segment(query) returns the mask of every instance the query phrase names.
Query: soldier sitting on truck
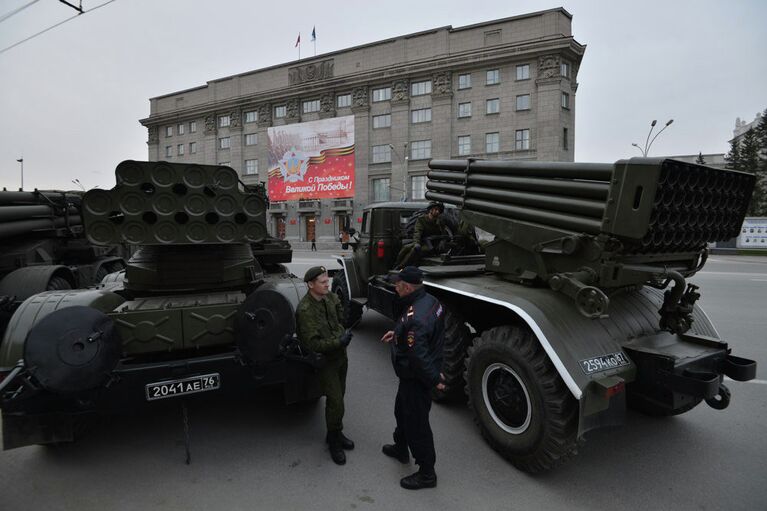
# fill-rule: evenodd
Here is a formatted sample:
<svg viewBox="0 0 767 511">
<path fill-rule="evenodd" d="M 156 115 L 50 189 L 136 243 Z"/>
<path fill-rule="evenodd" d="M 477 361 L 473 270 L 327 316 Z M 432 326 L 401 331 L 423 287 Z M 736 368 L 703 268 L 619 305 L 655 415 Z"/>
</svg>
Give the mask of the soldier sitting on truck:
<svg viewBox="0 0 767 511">
<path fill-rule="evenodd" d="M 415 227 L 413 239 L 412 243 L 405 244 L 400 251 L 395 262 L 395 269 L 401 269 L 406 266 L 416 266 L 421 257 L 427 256 L 435 252 L 435 248 L 430 242 L 429 238 L 435 236 L 443 236 L 447 234 L 443 220 L 440 217 L 444 210 L 444 204 L 437 202 L 432 202 L 428 206 L 425 214 L 418 218 Z"/>
</svg>

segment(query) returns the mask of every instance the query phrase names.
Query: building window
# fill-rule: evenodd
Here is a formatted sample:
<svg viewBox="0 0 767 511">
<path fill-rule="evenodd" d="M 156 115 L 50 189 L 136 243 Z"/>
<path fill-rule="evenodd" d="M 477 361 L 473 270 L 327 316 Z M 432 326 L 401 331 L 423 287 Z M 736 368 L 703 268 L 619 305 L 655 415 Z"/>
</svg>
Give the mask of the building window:
<svg viewBox="0 0 767 511">
<path fill-rule="evenodd" d="M 500 83 L 500 73 L 498 69 L 495 69 L 486 71 L 486 85 L 494 85 Z"/>
<path fill-rule="evenodd" d="M 173 134 L 173 127 L 171 126 L 167 126 L 166 129 L 166 137 L 171 137 Z"/>
<path fill-rule="evenodd" d="M 391 162 L 391 146 L 387 144 L 383 145 L 377 145 L 372 147 L 372 163 L 380 163 Z"/>
<path fill-rule="evenodd" d="M 560 66 L 560 72 L 561 76 L 568 78 L 570 77 L 570 66 L 568 62 L 562 62 Z"/>
<path fill-rule="evenodd" d="M 371 179 L 371 202 L 383 202 L 389 200 L 390 182 L 390 178 Z"/>
<path fill-rule="evenodd" d="M 320 108 L 320 100 L 311 100 L 307 101 L 304 101 L 302 107 L 303 113 L 308 113 L 319 112 Z"/>
<path fill-rule="evenodd" d="M 516 96 L 516 111 L 529 110 L 530 108 L 530 97 L 529 93 L 524 95 L 520 95 Z"/>
<path fill-rule="evenodd" d="M 516 65 L 516 80 L 525 80 L 530 79 L 530 64 L 526 64 L 522 65 Z"/>
<path fill-rule="evenodd" d="M 250 123 L 257 122 L 258 120 L 258 112 L 256 111 L 248 111 L 246 112 L 245 113 L 245 121 L 246 123 Z"/>
<path fill-rule="evenodd" d="M 165 156 L 168 157 L 172 157 L 172 146 L 168 145 L 169 146 L 165 146 Z"/>
<path fill-rule="evenodd" d="M 471 154 L 471 138 L 470 134 L 465 136 L 458 136 L 458 155 L 464 156 Z"/>
<path fill-rule="evenodd" d="M 286 105 L 275 106 L 275 118 L 282 118 L 286 117 Z"/>
<path fill-rule="evenodd" d="M 486 133 L 486 153 L 498 153 L 500 148 L 499 133 Z"/>
<path fill-rule="evenodd" d="M 427 108 L 423 109 L 411 110 L 411 122 L 415 124 L 416 123 L 430 122 L 432 120 L 431 113 L 431 108 Z"/>
<path fill-rule="evenodd" d="M 245 159 L 244 175 L 254 175 L 258 173 L 258 159 Z"/>
<path fill-rule="evenodd" d="M 471 102 L 466 102 L 468 103 L 459 103 L 458 108 L 458 118 L 464 118 L 471 117 Z"/>
<path fill-rule="evenodd" d="M 196 133 L 197 130 L 196 125 L 197 127 L 196 121 L 192 121 L 189 123 L 190 129 L 190 133 Z"/>
<path fill-rule="evenodd" d="M 383 114 L 379 115 L 373 116 L 373 129 L 382 128 L 386 128 L 391 126 L 391 114 Z"/>
<path fill-rule="evenodd" d="M 422 95 L 431 94 L 432 90 L 432 82 L 429 80 L 425 81 L 413 82 L 411 85 L 411 96 L 415 96 Z"/>
<path fill-rule="evenodd" d="M 498 114 L 500 111 L 500 101 L 498 98 L 486 100 L 486 114 Z"/>
<path fill-rule="evenodd" d="M 337 107 L 339 108 L 350 107 L 351 105 L 351 101 L 352 97 L 351 94 L 345 94 L 337 96 Z"/>
<path fill-rule="evenodd" d="M 515 150 L 530 150 L 530 129 L 523 129 L 521 130 L 516 130 L 515 137 Z"/>
<path fill-rule="evenodd" d="M 179 156 L 183 156 L 184 154 L 185 145 L 183 144 L 178 144 L 177 147 L 177 153 Z"/>
<path fill-rule="evenodd" d="M 411 199 L 416 200 L 421 200 L 425 198 L 426 186 L 426 176 L 411 176 Z"/>
<path fill-rule="evenodd" d="M 257 143 L 257 134 L 253 133 L 249 134 L 245 134 L 245 145 L 248 146 L 256 145 Z"/>
<path fill-rule="evenodd" d="M 569 148 L 568 135 L 568 128 L 564 126 L 563 131 L 563 148 L 564 150 L 568 150 Z"/>
<path fill-rule="evenodd" d="M 468 74 L 460 74 L 458 77 L 458 90 L 471 88 L 471 74 L 467 73 Z"/>
<path fill-rule="evenodd" d="M 230 147 L 230 137 L 223 137 L 219 138 L 219 149 L 229 149 Z"/>
<path fill-rule="evenodd" d="M 561 99 L 561 104 L 562 108 L 567 109 L 571 108 L 570 107 L 570 100 L 569 102 L 570 97 L 568 93 L 564 92 L 562 92 Z"/>
<path fill-rule="evenodd" d="M 375 102 L 386 101 L 391 99 L 391 87 L 387 87 L 383 88 L 373 89 L 372 94 L 372 101 Z"/>
<path fill-rule="evenodd" d="M 185 129 L 185 128 L 184 124 L 178 124 L 177 127 L 177 131 L 178 135 L 184 135 Z"/>
<path fill-rule="evenodd" d="M 228 115 L 221 115 L 223 116 L 219 116 L 219 127 L 229 127 L 230 125 L 230 116 Z"/>
<path fill-rule="evenodd" d="M 427 159 L 431 158 L 431 140 L 426 140 L 422 141 L 415 141 L 410 144 L 411 150 L 410 158 L 414 160 L 421 159 Z"/>
<path fill-rule="evenodd" d="M 189 146 L 189 150 L 190 154 L 196 154 L 197 152 L 197 143 L 195 142 L 190 142 Z"/>
</svg>

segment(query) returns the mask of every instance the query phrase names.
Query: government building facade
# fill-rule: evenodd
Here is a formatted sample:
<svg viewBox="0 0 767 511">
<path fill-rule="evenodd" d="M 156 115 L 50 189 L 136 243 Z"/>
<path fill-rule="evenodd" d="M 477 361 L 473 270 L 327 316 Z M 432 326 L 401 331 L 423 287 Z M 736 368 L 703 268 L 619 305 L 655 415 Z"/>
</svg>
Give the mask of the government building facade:
<svg viewBox="0 0 767 511">
<path fill-rule="evenodd" d="M 574 122 L 578 71 L 585 49 L 571 34 L 572 15 L 559 8 L 461 27 L 441 27 L 210 81 L 206 85 L 150 99 L 150 116 L 140 121 L 148 130 L 148 160 L 227 165 L 238 171 L 244 184 L 266 183 L 270 201 L 268 213 L 271 235 L 291 240 L 337 241 L 343 229 L 360 226 L 363 208 L 374 202 L 424 199 L 428 160 L 466 158 L 574 161 Z"/>
</svg>

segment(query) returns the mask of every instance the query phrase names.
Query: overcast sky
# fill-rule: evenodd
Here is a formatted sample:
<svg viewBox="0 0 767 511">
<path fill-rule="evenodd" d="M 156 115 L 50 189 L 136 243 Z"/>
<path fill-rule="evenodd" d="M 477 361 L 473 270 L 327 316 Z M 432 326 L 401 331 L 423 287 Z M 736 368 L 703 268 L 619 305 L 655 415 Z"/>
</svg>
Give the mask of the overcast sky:
<svg viewBox="0 0 767 511">
<path fill-rule="evenodd" d="M 763 0 L 603 0 L 522 1 L 518 0 L 438 0 L 367 2 L 310 1 L 268 2 L 245 0 L 116 0 L 0 54 L 0 186 L 16 189 L 20 183 L 18 158 L 24 158 L 25 188 L 72 188 L 75 177 L 87 186 L 113 187 L 115 165 L 125 159 L 147 159 L 147 131 L 137 120 L 149 116 L 149 98 L 205 84 L 209 80 L 296 60 L 294 44 L 299 30 L 302 34 L 302 56 L 311 55 L 310 31 L 316 25 L 318 54 L 441 26 L 455 27 L 562 6 L 573 15 L 573 36 L 587 47 L 578 78 L 575 139 L 576 160 L 608 162 L 640 154 L 630 143 L 643 144 L 651 119 L 675 121 L 652 146 L 651 155 L 726 153 L 737 116 L 750 121 L 767 107 L 767 3 Z M 0 22 L 0 50 L 74 15 L 75 11 L 56 0 L 41 0 Z M 1 19 L 32 0 L 0 0 Z M 93 9 L 108 0 L 84 0 L 84 9 Z"/>
</svg>

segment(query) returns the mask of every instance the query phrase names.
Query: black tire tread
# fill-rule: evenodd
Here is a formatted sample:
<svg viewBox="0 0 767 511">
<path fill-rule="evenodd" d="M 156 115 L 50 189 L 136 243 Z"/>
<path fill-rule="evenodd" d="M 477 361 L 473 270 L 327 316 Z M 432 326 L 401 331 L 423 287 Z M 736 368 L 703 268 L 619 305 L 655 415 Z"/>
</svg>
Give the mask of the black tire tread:
<svg viewBox="0 0 767 511">
<path fill-rule="evenodd" d="M 72 289 L 70 282 L 64 278 L 59 276 L 52 276 L 48 282 L 46 289 L 48 291 L 61 290 Z"/>
<path fill-rule="evenodd" d="M 442 303 L 445 313 L 445 324 L 442 373 L 445 378 L 444 382 L 446 387 L 445 391 L 433 390 L 432 395 L 433 401 L 441 403 L 459 401 L 465 398 L 465 382 L 464 375 L 466 355 L 473 339 L 469 329 L 465 323 L 464 318 L 457 313 L 455 307 Z"/>
<path fill-rule="evenodd" d="M 342 270 L 334 275 L 332 285 L 332 291 L 340 298 L 344 311 L 342 321 L 343 327 L 348 328 L 355 324 L 361 317 L 363 313 L 363 308 L 359 305 L 350 301 L 348 288 L 344 271 Z"/>
<path fill-rule="evenodd" d="M 543 435 L 536 449 L 530 454 L 518 455 L 512 450 L 495 439 L 482 421 L 477 409 L 478 405 L 484 407 L 484 403 L 475 403 L 468 384 L 466 388 L 469 407 L 473 411 L 475 422 L 479 427 L 483 436 L 490 446 L 519 469 L 532 473 L 547 471 L 560 466 L 577 454 L 578 448 L 582 442 L 577 436 L 578 414 L 578 404 L 566 386 L 537 340 L 529 329 L 508 325 L 488 329 L 474 340 L 473 345 L 469 349 L 465 364 L 466 371 L 464 377 L 467 382 L 471 381 L 469 373 L 472 358 L 480 350 L 491 349 L 510 350 L 515 352 L 528 364 L 539 384 L 538 389 L 542 394 L 544 405 Z M 534 392 L 535 388 L 527 390 Z"/>
</svg>

